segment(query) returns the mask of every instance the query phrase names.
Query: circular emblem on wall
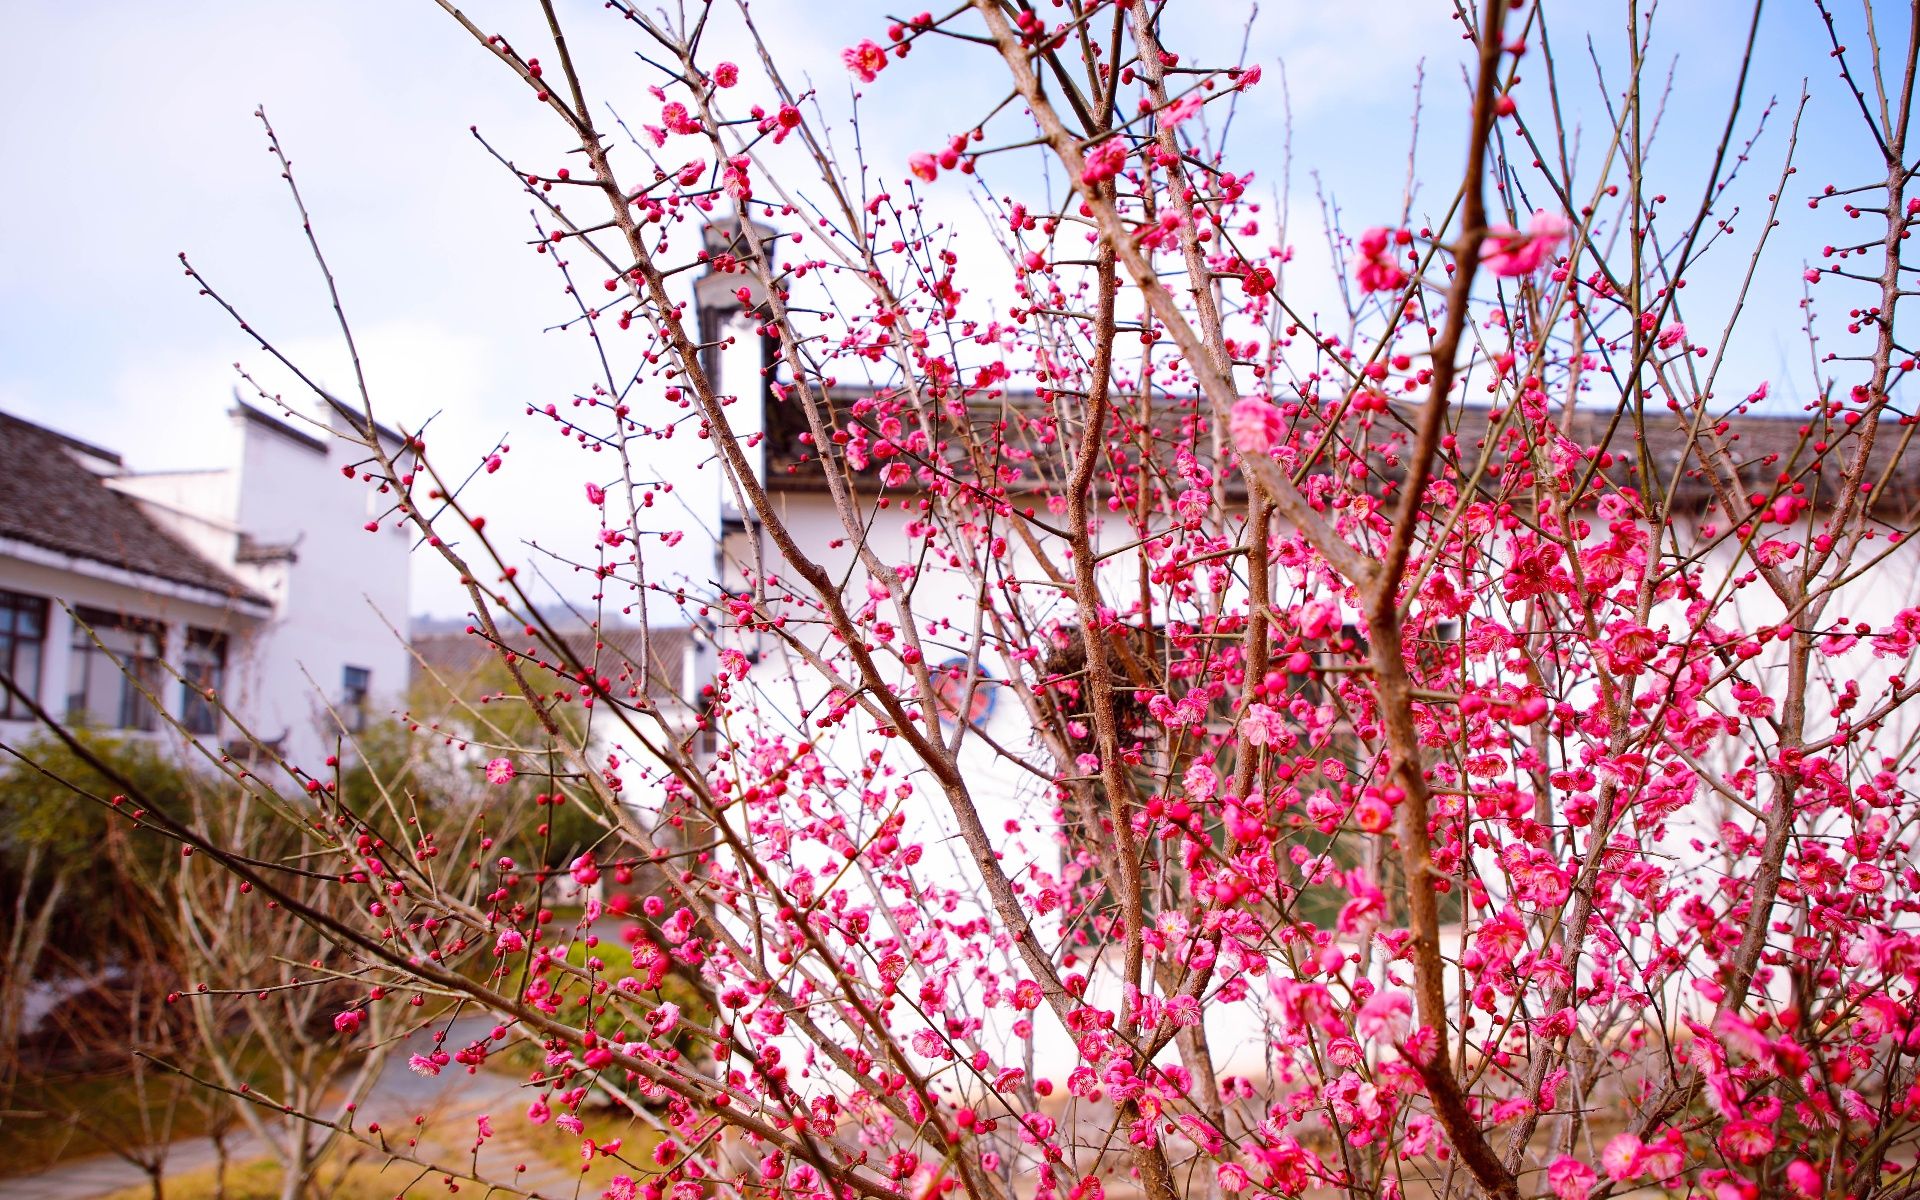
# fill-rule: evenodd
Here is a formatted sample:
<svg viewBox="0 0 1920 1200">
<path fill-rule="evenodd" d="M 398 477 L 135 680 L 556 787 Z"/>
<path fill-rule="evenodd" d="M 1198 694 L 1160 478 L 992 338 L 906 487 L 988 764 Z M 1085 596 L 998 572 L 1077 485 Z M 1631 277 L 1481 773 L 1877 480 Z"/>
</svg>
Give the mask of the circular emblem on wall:
<svg viewBox="0 0 1920 1200">
<path fill-rule="evenodd" d="M 957 721 L 962 705 L 966 705 L 965 721 L 976 727 L 982 727 L 991 713 L 998 683 L 984 665 L 979 666 L 970 701 L 967 695 L 969 659 L 961 656 L 949 659 L 933 669 L 933 684 L 942 720 L 950 724 Z"/>
</svg>

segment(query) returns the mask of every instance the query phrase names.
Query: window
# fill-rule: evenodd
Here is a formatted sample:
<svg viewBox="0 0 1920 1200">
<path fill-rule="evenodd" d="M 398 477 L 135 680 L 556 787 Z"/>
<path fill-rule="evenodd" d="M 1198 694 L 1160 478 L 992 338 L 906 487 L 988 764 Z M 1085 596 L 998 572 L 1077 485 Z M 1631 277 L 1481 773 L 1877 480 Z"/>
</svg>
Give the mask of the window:
<svg viewBox="0 0 1920 1200">
<path fill-rule="evenodd" d="M 348 665 L 343 668 L 342 696 L 341 705 L 343 718 L 349 729 L 359 731 L 365 729 L 370 688 L 371 671 L 366 668 Z"/>
<path fill-rule="evenodd" d="M 1346 624 L 1325 649 L 1315 654 L 1315 668 L 1311 673 L 1289 675 L 1288 689 L 1315 704 L 1333 703 L 1339 712 L 1331 741 L 1313 751 L 1318 757 L 1338 759 L 1352 772 L 1360 768 L 1362 747 L 1355 740 L 1339 685 L 1353 668 L 1368 663 L 1369 641 L 1358 625 Z M 1393 921 L 1405 922 L 1404 873 L 1392 839 L 1375 839 L 1346 825 L 1330 835 L 1302 821 L 1292 836 L 1313 855 L 1329 854 L 1342 872 L 1364 867 L 1375 876 L 1389 900 Z M 1415 686 L 1444 682 L 1445 674 L 1459 670 L 1460 622 L 1442 619 L 1431 622 L 1421 634 L 1410 635 L 1403 648 L 1410 651 Z M 1342 883 L 1308 885 L 1302 888 L 1291 913 L 1322 928 L 1332 928 L 1350 894 Z M 1436 898 L 1442 923 L 1459 922 L 1463 899 L 1457 879 L 1451 889 Z"/>
<path fill-rule="evenodd" d="M 1367 748 L 1357 741 L 1348 711 L 1353 687 L 1367 688 L 1368 639 L 1358 624 L 1345 624 L 1319 642 L 1305 671 L 1286 671 L 1284 696 L 1264 702 L 1283 711 L 1300 741 L 1292 752 L 1344 764 L 1351 778 Z M 1179 697 L 1202 681 L 1206 643 L 1191 634 L 1157 625 L 1149 629 L 1126 628 L 1112 635 L 1107 667 L 1116 684 L 1115 713 L 1124 740 L 1149 743 L 1141 763 L 1128 768 L 1140 797 L 1183 788 L 1178 777 L 1165 784 L 1154 773 L 1155 756 L 1166 748 L 1157 721 L 1138 697 L 1143 681 L 1127 663 L 1130 657 L 1149 675 L 1164 661 L 1169 695 Z M 1118 892 L 1100 879 L 1102 846 L 1112 846 L 1114 836 L 1102 782 L 1071 793 L 1056 811 L 1062 827 L 1061 870 L 1087 912 L 1104 918 L 1118 911 Z M 1273 814 L 1287 847 L 1301 846 L 1314 855 L 1329 854 L 1341 872 L 1362 868 L 1377 877 L 1399 921 L 1405 921 L 1403 873 L 1393 841 L 1360 832 L 1349 818 L 1324 833 L 1300 805 Z M 1087 656 L 1077 627 L 1067 626 L 1055 634 L 1041 673 L 1048 681 L 1036 690 L 1049 703 L 1075 753 L 1094 749 L 1092 722 L 1082 691 L 1087 672 Z M 1435 621 L 1410 645 L 1418 682 L 1443 670 L 1458 671 L 1459 622 Z M 1204 696 L 1207 731 L 1228 737 L 1215 769 L 1229 779 L 1243 746 L 1232 733 L 1240 697 L 1237 687 Z M 1351 893 L 1335 881 L 1301 887 L 1286 914 L 1331 930 Z M 1296 703 L 1331 706 L 1332 722 L 1312 741 L 1293 715 Z M 1458 922 L 1463 906 L 1456 880 L 1450 891 L 1437 897 L 1441 921 Z M 1203 816 L 1207 828 L 1218 840 L 1226 835 L 1219 809 L 1210 807 Z M 1161 880 L 1150 875 L 1143 878 L 1145 906 L 1152 916 Z M 1337 784 L 1316 779 L 1298 781 L 1304 791 L 1338 790 Z M 1187 740 L 1182 750 L 1190 753 L 1198 744 Z"/>
<path fill-rule="evenodd" d="M 68 720 L 103 729 L 150 731 L 158 727 L 158 713 L 145 696 L 157 694 L 162 674 L 165 625 L 149 619 L 83 607 L 77 609 L 71 647 L 67 711 Z"/>
<path fill-rule="evenodd" d="M 0 590 L 0 668 L 27 697 L 38 701 L 49 602 L 43 598 Z M 0 688 L 0 719 L 29 719 L 31 714 L 26 704 L 9 691 Z"/>
<path fill-rule="evenodd" d="M 182 721 L 188 732 L 205 735 L 219 732 L 222 717 L 218 704 L 208 698 L 207 692 L 218 693 L 225 687 L 228 641 L 226 634 L 189 627 L 183 661 L 183 686 Z"/>
</svg>

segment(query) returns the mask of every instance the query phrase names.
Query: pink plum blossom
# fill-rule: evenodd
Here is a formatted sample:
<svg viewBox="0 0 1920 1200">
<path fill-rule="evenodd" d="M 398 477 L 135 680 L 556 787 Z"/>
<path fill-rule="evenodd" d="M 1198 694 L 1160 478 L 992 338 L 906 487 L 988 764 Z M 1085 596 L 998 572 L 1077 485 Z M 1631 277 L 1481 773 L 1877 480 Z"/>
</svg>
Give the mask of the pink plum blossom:
<svg viewBox="0 0 1920 1200">
<path fill-rule="evenodd" d="M 1572 229 L 1572 224 L 1562 215 L 1541 208 L 1534 213 L 1527 230 L 1523 233 L 1506 226 L 1489 228 L 1481 260 L 1494 275 L 1513 277 L 1531 274 L 1551 259 L 1554 251 Z"/>
</svg>

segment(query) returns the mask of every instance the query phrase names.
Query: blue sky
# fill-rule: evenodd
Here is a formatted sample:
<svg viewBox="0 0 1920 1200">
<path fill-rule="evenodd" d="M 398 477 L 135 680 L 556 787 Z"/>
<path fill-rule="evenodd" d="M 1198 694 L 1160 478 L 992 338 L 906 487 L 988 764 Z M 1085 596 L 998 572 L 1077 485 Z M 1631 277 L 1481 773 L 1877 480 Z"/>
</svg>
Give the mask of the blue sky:
<svg viewBox="0 0 1920 1200">
<path fill-rule="evenodd" d="M 264 356 L 183 278 L 173 256 L 183 250 L 265 331 L 331 382 L 345 380 L 329 309 L 252 111 L 264 102 L 290 152 L 359 334 L 382 412 L 405 423 L 442 410 L 436 452 L 470 459 L 507 433 L 516 447 L 508 469 L 487 480 L 480 507 L 510 536 L 549 536 L 555 473 L 570 503 L 578 470 L 550 433 L 521 416 L 525 403 L 561 402 L 593 380 L 593 362 L 579 338 L 540 331 L 567 311 L 548 265 L 526 251 L 528 203 L 468 135 L 475 124 L 511 154 L 550 162 L 560 145 L 553 122 L 429 0 L 192 0 L 171 4 L 13 0 L 0 9 L 0 40 L 14 48 L 13 100 L 0 113 L 0 135 L 17 182 L 0 194 L 0 408 L 121 449 L 136 468 L 208 466 L 240 361 L 274 379 Z M 1427 84 L 1419 173 L 1442 182 L 1459 169 L 1462 46 L 1446 0 L 1358 0 L 1349 4 L 1267 3 L 1253 25 L 1250 54 L 1269 74 L 1236 117 L 1231 162 L 1278 182 L 1283 132 L 1276 67 L 1284 61 L 1293 107 L 1292 242 L 1300 248 L 1297 304 L 1329 296 L 1313 267 L 1325 261 L 1312 170 L 1355 228 L 1391 220 L 1400 205 L 1415 69 L 1424 60 Z M 1771 378 L 1777 395 L 1803 391 L 1809 370 L 1795 306 L 1801 269 L 1842 219 L 1806 212 L 1803 196 L 1825 181 L 1845 186 L 1872 177 L 1871 146 L 1837 83 L 1811 3 L 1775 0 L 1764 17 L 1742 137 L 1770 96 L 1783 100 L 1741 188 L 1746 219 L 1689 295 L 1691 327 L 1710 326 L 1752 239 L 1803 76 L 1816 75 L 1785 225 L 1761 282 L 1728 396 Z M 1678 209 L 1696 203 L 1736 71 L 1748 8 L 1715 0 L 1670 0 L 1660 8 L 1651 77 L 1678 63 L 1653 172 Z M 976 47 L 917 54 L 913 70 L 884 73 L 862 102 L 866 152 L 891 182 L 911 151 L 936 147 L 1000 95 L 998 65 Z M 881 4 L 763 0 L 752 10 L 791 70 L 811 76 L 831 113 L 850 104 L 839 49 L 886 27 Z M 1626 8 L 1550 1 L 1547 12 L 1592 163 L 1605 119 L 1581 39 L 1591 32 L 1603 59 L 1617 60 Z M 635 114 L 647 103 L 634 35 L 593 2 L 568 3 L 575 43 L 607 100 Z M 1233 57 L 1245 26 L 1245 4 L 1174 0 L 1166 37 L 1201 60 Z M 533 46 L 539 9 L 519 0 L 467 5 L 477 22 Z M 436 562 L 416 575 L 417 610 L 458 613 L 462 596 Z M 665 462 L 692 506 L 685 523 L 712 519 L 713 473 Z M 979 220 L 959 178 L 935 184 L 935 205 L 959 225 Z M 705 554 L 690 537 L 669 567 L 704 575 Z M 1528 58 L 1520 93 L 1523 114 L 1536 110 L 1538 62 Z M 723 21 L 714 56 L 751 59 Z M 1002 191 L 1020 182 L 1011 163 L 991 179 Z M 1843 294 L 1823 283 L 1818 298 L 1835 307 Z"/>
</svg>

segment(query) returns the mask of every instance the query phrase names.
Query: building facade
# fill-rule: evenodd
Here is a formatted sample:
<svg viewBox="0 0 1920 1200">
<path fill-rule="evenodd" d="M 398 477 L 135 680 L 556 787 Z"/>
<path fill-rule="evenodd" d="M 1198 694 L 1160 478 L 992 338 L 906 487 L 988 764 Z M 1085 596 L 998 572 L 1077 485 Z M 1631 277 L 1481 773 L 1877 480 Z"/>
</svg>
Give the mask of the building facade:
<svg viewBox="0 0 1920 1200">
<path fill-rule="evenodd" d="M 715 286 L 697 293 L 716 393 L 741 401 L 729 410 L 736 432 L 750 440 L 749 464 L 785 529 L 840 585 L 852 608 L 868 595 L 862 547 L 882 564 L 912 566 L 914 612 L 929 646 L 945 646 L 949 659 L 928 665 L 963 668 L 981 601 L 976 583 L 926 552 L 913 476 L 903 473 L 885 489 L 878 460 L 857 466 L 849 481 L 860 533 L 851 533 L 833 498 L 799 407 L 766 369 L 755 297 Z M 1074 814 L 1060 809 L 1050 777 L 1057 768 L 1023 707 L 996 682 L 1016 673 L 1049 674 L 1045 659 L 1019 658 L 1035 648 L 981 642 L 967 721 L 984 736 L 961 740 L 960 766 L 985 829 L 1012 832 L 1001 853 L 1009 878 L 1073 871 Z M 1647 418 L 1644 445 L 1628 425 L 1616 435 L 1608 427 L 1613 414 L 1599 406 L 1570 413 L 1563 433 L 1574 446 L 1613 445 L 1618 463 L 1636 462 L 1650 495 L 1672 493 L 1673 537 L 1682 546 L 1706 546 L 1691 566 L 1706 594 L 1730 596 L 1717 618 L 1747 630 L 1779 627 L 1794 620 L 1762 586 L 1733 587 L 1753 565 L 1740 540 L 1714 536 L 1713 492 L 1698 468 L 1684 420 Z M 1874 565 L 1838 587 L 1820 614 L 1821 624 L 1885 631 L 1920 604 L 1920 551 L 1897 535 L 1920 509 L 1920 456 L 1906 455 L 1904 439 L 1884 429 L 1869 466 L 1882 528 L 1860 557 Z M 1767 494 L 1784 466 L 1808 460 L 1808 416 L 1743 414 L 1726 418 L 1720 430 L 1748 491 Z M 1265 996 L 1249 995 L 1231 1003 L 1210 1003 L 1205 1018 L 1220 1069 L 1256 1074 L 1264 1069 L 1266 1028 L 1272 1019 Z M 797 693 L 787 717 L 796 724 L 823 702 L 828 687 L 775 637 L 762 634 L 741 648 L 755 664 L 748 682 L 768 698 Z M 1875 698 L 1909 665 L 1902 656 L 1880 656 L 1871 638 L 1823 644 L 1814 696 L 1855 686 L 1860 696 Z M 757 517 L 723 500 L 725 530 L 716 575 L 732 591 L 750 591 L 756 570 L 775 576 L 787 571 Z M 1665 830 L 1661 845 L 1679 861 L 1693 862 L 1716 836 L 1723 812 L 1718 796 L 1706 792 Z M 1045 413 L 1032 393 L 1002 392 L 967 403 L 976 425 L 1018 427 Z M 1487 407 L 1464 407 L 1450 414 L 1450 432 L 1465 454 L 1507 452 Z M 923 788 L 901 839 L 923 838 L 954 856 L 957 877 L 973 874 L 945 835 L 940 797 Z M 1071 596 L 1041 584 L 1026 591 L 1037 619 L 1071 633 L 1079 628 Z M 1657 601 L 1646 624 L 1662 641 L 1688 638 L 1692 616 L 1686 599 Z M 872 388 L 842 382 L 827 389 L 844 428 L 856 427 Z M 887 738 L 862 738 L 858 728 L 836 731 L 842 766 L 854 765 L 867 749 L 889 750 Z M 1785 687 L 1784 655 L 1777 640 L 1749 670 L 1768 687 Z M 1038 582 L 1044 574 L 1009 534 L 1007 578 Z M 1837 490 L 1840 454 L 1828 455 L 1808 484 L 1825 504 Z M 1072 1045 L 1055 1030 L 1037 1049 L 1042 1065 L 1072 1066 Z M 1703 769 L 1738 770 L 1749 745 L 1730 738 Z M 1095 549 L 1134 540 L 1124 520 L 1102 526 L 1096 505 Z M 1908 707 L 1890 717 L 1888 744 L 1904 744 L 1920 716 Z M 1342 602 L 1335 627 L 1364 639 L 1362 614 Z M 1844 709 L 1812 714 L 1810 737 L 1830 734 Z M 1127 556 L 1115 559 L 1110 594 L 1130 595 Z M 1229 505 L 1244 503 L 1244 483 L 1236 476 L 1223 483 Z M 1522 673 L 1519 656 L 1473 668 Z M 1000 481 L 1014 490 L 1033 485 L 1016 466 Z M 1441 933 L 1449 953 L 1457 947 L 1461 927 L 1449 922 Z M 1442 621 L 1434 636 L 1452 640 L 1460 625 Z M 823 625 L 814 634 L 826 655 L 834 649 Z M 871 441 L 898 436 L 878 426 L 864 431 Z M 805 692 L 785 682 L 798 674 L 812 682 Z M 1066 829 L 1056 845 L 1046 834 L 1053 822 Z M 955 475 L 967 479 L 970 464 L 950 460 Z M 1595 518 L 1594 543 L 1605 538 L 1606 520 Z M 1501 553 L 1504 540 L 1488 537 L 1488 553 Z M 1570 703 L 1595 703 L 1595 696 L 1574 694 Z M 1010 462 L 1023 444 L 1010 434 Z M 1807 536 L 1798 524 L 1781 536 Z"/>
<path fill-rule="evenodd" d="M 310 770 L 406 683 L 409 543 L 405 529 L 383 521 L 377 533 L 365 528 L 379 500 L 373 488 L 342 473 L 366 456 L 357 415 L 328 407 L 313 422 L 298 426 L 236 400 L 215 467 L 134 473 L 113 450 L 0 413 L 0 668 L 14 683 L 0 707 L 0 740 L 18 746 L 41 727 L 35 708 L 51 718 L 98 731 L 152 738 L 178 737 L 181 731 L 246 758 L 257 754 L 256 741 Z M 390 452 L 400 449 L 398 434 L 375 427 Z"/>
</svg>

